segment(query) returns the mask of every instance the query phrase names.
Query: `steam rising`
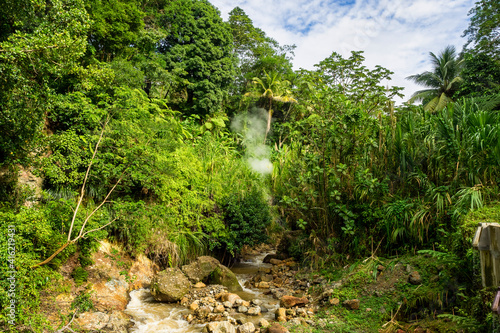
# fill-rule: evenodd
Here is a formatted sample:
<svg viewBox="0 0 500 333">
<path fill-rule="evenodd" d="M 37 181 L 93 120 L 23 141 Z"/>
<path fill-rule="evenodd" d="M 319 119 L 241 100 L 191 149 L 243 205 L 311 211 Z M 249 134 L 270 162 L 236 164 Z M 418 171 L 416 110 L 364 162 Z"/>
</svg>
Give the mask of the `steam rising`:
<svg viewBox="0 0 500 333">
<path fill-rule="evenodd" d="M 270 174 L 273 170 L 273 166 L 269 159 L 271 151 L 269 147 L 264 144 L 267 122 L 267 111 L 263 109 L 255 108 L 248 113 L 236 116 L 231 123 L 231 129 L 234 131 L 243 135 L 245 148 L 246 146 L 247 161 L 253 170 L 261 174 Z"/>
</svg>

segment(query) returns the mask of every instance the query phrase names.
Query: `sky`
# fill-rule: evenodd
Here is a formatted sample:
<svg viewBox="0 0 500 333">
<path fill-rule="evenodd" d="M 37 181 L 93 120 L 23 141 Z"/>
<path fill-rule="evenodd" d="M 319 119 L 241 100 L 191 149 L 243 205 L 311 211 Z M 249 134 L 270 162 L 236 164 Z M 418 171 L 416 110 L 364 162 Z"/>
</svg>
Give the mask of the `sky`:
<svg viewBox="0 0 500 333">
<path fill-rule="evenodd" d="M 213 5 L 219 9 L 224 20 L 228 19 L 229 13 L 236 5 L 243 9 L 257 27 L 265 31 L 267 35 L 275 39 L 281 44 L 295 44 L 294 68 L 314 69 L 314 65 L 336 52 L 347 58 L 352 51 L 364 51 L 365 65 L 370 68 L 380 65 L 394 72 L 389 85 L 405 87 L 405 98 L 397 102 L 405 101 L 416 91 L 423 88 L 405 79 L 409 75 L 417 74 L 432 69 L 429 59 L 429 51 L 438 54 L 448 45 L 454 45 L 459 53 L 465 42 L 465 38 L 461 37 L 469 22 L 467 14 L 474 4 L 474 0 L 289 0 L 209 0 Z"/>
</svg>

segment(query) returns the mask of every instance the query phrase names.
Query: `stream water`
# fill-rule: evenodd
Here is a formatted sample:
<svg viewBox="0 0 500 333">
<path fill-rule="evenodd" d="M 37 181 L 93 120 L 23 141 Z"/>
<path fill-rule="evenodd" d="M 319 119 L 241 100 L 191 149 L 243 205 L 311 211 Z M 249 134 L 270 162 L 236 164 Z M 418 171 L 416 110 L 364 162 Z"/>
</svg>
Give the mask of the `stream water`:
<svg viewBox="0 0 500 333">
<path fill-rule="evenodd" d="M 125 312 L 132 316 L 132 320 L 135 324 L 131 332 L 142 333 L 152 332 L 167 333 L 202 332 L 204 325 L 192 325 L 182 318 L 191 312 L 182 305 L 157 302 L 151 295 L 149 289 L 140 289 L 130 292 L 130 301 Z M 243 289 L 241 292 L 236 292 L 242 299 L 250 301 L 258 298 L 269 312 L 265 312 L 260 316 L 245 316 L 244 314 L 232 313 L 231 316 L 236 319 L 244 316 L 246 321 L 257 324 L 260 318 L 273 319 L 275 310 L 279 307 L 279 302 L 271 296 L 263 294 L 262 290 L 254 288 L 245 288 L 245 283 L 258 271 L 260 267 L 271 267 L 271 265 L 261 262 L 267 253 L 251 256 L 249 256 L 244 260 L 230 268 L 236 275 Z"/>
</svg>

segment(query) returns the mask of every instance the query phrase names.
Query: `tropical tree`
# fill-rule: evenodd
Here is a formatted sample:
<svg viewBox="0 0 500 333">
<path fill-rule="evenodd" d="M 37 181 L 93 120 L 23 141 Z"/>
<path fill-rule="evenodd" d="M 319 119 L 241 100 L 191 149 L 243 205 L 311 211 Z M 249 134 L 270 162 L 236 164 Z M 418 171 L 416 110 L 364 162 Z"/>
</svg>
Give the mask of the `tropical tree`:
<svg viewBox="0 0 500 333">
<path fill-rule="evenodd" d="M 287 80 L 282 80 L 278 72 L 269 74 L 265 71 L 265 77 L 262 79 L 254 76 L 252 83 L 254 88 L 249 92 L 244 95 L 246 96 L 250 96 L 264 99 L 266 107 L 268 108 L 268 115 L 266 131 L 264 142 L 265 144 L 270 128 L 273 111 L 272 109 L 273 101 L 277 101 L 287 103 L 295 103 L 296 101 L 292 95 L 291 91 L 288 89 L 291 83 Z"/>
<path fill-rule="evenodd" d="M 234 76 L 234 58 L 232 52 L 232 37 L 228 24 L 223 22 L 218 10 L 206 0 L 183 0 L 173 2 L 167 7 L 161 18 L 162 25 L 169 33 L 158 44 L 158 51 L 165 55 L 166 69 L 170 72 L 180 72 L 179 76 L 184 85 L 179 85 L 177 89 L 186 91 L 186 101 L 176 106 L 188 113 L 201 114 L 212 114 L 220 109 L 228 93 L 230 85 Z"/>
<path fill-rule="evenodd" d="M 475 7 L 470 10 L 469 15 L 471 17 L 470 24 L 467 30 L 464 31 L 464 37 L 468 37 L 468 42 L 466 46 L 472 44 L 474 48 L 491 56 L 497 59 L 500 55 L 500 3 L 495 0 L 482 0 L 476 2 Z"/>
<path fill-rule="evenodd" d="M 437 57 L 434 53 L 430 52 L 431 61 L 434 67 L 432 71 L 426 71 L 420 74 L 412 75 L 406 78 L 422 86 L 427 87 L 427 89 L 416 91 L 409 100 L 410 103 L 417 101 L 422 101 L 426 110 L 433 111 L 443 109 L 449 103 L 453 101 L 452 98 L 454 94 L 463 80 L 459 75 L 461 70 L 462 60 L 458 58 L 456 51 L 454 46 L 448 45 Z"/>
</svg>

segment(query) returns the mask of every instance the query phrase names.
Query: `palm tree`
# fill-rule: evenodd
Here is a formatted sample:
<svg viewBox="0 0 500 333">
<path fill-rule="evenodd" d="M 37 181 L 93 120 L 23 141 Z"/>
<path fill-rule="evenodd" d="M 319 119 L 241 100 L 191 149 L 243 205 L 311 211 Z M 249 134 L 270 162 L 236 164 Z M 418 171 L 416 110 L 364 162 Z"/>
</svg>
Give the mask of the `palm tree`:
<svg viewBox="0 0 500 333">
<path fill-rule="evenodd" d="M 269 74 L 264 71 L 265 77 L 261 79 L 255 76 L 252 81 L 253 87 L 252 91 L 245 94 L 245 96 L 249 96 L 267 99 L 266 103 L 268 106 L 268 113 L 267 126 L 264 141 L 265 144 L 270 129 L 273 110 L 272 109 L 272 105 L 273 101 L 295 103 L 296 101 L 293 97 L 290 90 L 287 90 L 291 83 L 287 80 L 280 80 L 280 73 L 273 73 Z"/>
<path fill-rule="evenodd" d="M 424 103 L 424 109 L 432 112 L 444 108 L 448 103 L 453 101 L 452 97 L 463 80 L 459 75 L 461 70 L 462 60 L 457 57 L 456 51 L 454 46 L 448 45 L 437 57 L 434 53 L 430 52 L 431 61 L 434 67 L 432 72 L 427 71 L 423 73 L 410 76 L 406 78 L 421 86 L 428 87 L 428 89 L 421 90 L 414 93 L 408 102 L 421 101 Z"/>
</svg>

